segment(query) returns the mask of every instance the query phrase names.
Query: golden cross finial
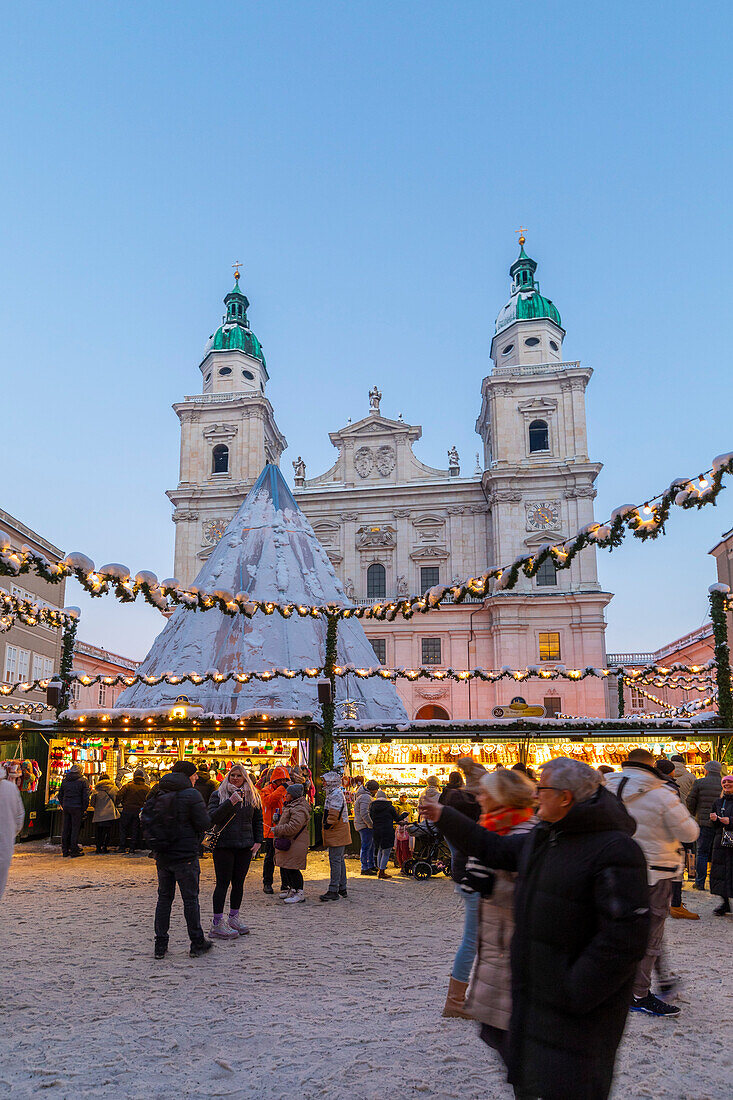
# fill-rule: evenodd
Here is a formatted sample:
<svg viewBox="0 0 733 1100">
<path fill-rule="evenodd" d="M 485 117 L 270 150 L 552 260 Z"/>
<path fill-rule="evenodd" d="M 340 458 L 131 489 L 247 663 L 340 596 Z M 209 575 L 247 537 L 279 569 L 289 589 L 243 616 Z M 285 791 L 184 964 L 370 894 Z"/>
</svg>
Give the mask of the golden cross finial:
<svg viewBox="0 0 733 1100">
<path fill-rule="evenodd" d="M 525 238 L 524 234 L 526 228 L 520 225 L 519 229 L 514 232 L 519 234 L 518 242 L 521 248 L 525 243 Z"/>
<path fill-rule="evenodd" d="M 240 276 L 240 272 L 241 262 L 236 262 L 231 265 L 234 269 L 234 273 L 235 281 L 239 281 Z"/>
</svg>

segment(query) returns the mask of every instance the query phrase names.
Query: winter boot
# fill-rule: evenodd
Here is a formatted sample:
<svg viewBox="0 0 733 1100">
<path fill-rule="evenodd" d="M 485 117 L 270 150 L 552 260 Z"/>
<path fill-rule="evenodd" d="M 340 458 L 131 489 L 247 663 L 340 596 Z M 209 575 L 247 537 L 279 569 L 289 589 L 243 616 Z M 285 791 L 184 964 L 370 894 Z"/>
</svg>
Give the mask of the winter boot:
<svg viewBox="0 0 733 1100">
<path fill-rule="evenodd" d="M 274 891 L 272 885 L 266 883 L 263 887 L 263 892 L 268 895 L 273 895 Z"/>
<path fill-rule="evenodd" d="M 377 879 L 390 879 L 392 876 L 386 873 L 386 870 L 379 869 L 377 875 Z"/>
<path fill-rule="evenodd" d="M 348 894 L 347 889 L 345 888 L 340 888 L 338 892 L 340 897 L 343 898 L 347 898 Z"/>
<path fill-rule="evenodd" d="M 223 915 L 215 915 L 212 921 L 210 931 L 210 935 L 222 939 L 231 939 L 238 938 L 239 932 L 229 924 L 224 922 Z"/>
<path fill-rule="evenodd" d="M 680 904 L 680 906 L 674 906 L 670 907 L 670 916 L 676 919 L 699 920 L 699 915 L 692 912 L 687 909 L 684 904 Z"/>
<path fill-rule="evenodd" d="M 305 897 L 304 890 L 300 889 L 291 891 L 290 896 L 284 899 L 284 903 L 294 903 L 305 902 L 306 898 Z"/>
<path fill-rule="evenodd" d="M 212 941 L 204 938 L 200 943 L 191 943 L 189 954 L 192 958 L 200 957 L 209 951 L 213 946 Z"/>
<path fill-rule="evenodd" d="M 329 888 L 325 894 L 319 896 L 320 901 L 325 902 L 339 900 L 339 892 L 333 891 Z"/>
<path fill-rule="evenodd" d="M 713 909 L 713 914 L 722 916 L 731 913 L 730 899 L 728 898 L 722 898 L 722 904 Z"/>
<path fill-rule="evenodd" d="M 449 988 L 442 1016 L 451 1018 L 456 1017 L 470 1019 L 472 1018 L 464 1009 L 465 996 L 468 984 L 451 977 L 449 981 Z"/>
<path fill-rule="evenodd" d="M 248 926 L 242 921 L 239 915 L 239 911 L 231 910 L 229 914 L 228 926 L 233 929 L 240 935 L 244 935 L 249 934 L 250 930 Z"/>
<path fill-rule="evenodd" d="M 279 893 L 279 898 L 282 900 L 286 900 L 290 897 L 293 892 L 291 888 L 282 887 Z"/>
</svg>

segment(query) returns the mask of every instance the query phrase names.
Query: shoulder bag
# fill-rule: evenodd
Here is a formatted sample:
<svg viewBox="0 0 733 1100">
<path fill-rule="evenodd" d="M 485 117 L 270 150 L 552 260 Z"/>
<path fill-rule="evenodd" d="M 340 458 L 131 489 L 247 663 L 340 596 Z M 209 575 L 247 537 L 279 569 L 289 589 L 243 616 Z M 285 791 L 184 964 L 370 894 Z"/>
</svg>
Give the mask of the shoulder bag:
<svg viewBox="0 0 733 1100">
<path fill-rule="evenodd" d="M 280 851 L 288 851 L 290 848 L 293 841 L 299 837 L 309 823 L 309 817 L 299 831 L 292 837 L 274 837 L 274 848 Z"/>
</svg>

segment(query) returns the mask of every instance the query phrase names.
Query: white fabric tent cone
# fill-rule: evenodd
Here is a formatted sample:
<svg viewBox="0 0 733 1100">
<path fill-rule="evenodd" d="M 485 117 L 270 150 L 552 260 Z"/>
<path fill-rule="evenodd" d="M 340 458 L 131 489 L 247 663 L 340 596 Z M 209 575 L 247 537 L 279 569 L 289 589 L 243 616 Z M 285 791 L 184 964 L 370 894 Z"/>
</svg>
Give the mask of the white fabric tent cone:
<svg viewBox="0 0 733 1100">
<path fill-rule="evenodd" d="M 267 465 L 197 576 L 195 586 L 208 591 L 247 592 L 252 599 L 311 605 L 334 603 L 351 607 L 326 553 L 289 490 L 277 465 Z M 198 611 L 178 607 L 139 668 L 141 674 L 265 671 L 275 668 L 298 669 L 324 666 L 327 619 L 256 612 L 251 619 L 243 615 L 228 616 L 217 609 Z M 320 718 L 316 680 L 298 678 L 261 681 L 170 685 L 139 685 L 126 689 L 116 701 L 116 708 L 145 708 L 173 703 L 182 693 L 208 713 L 226 715 L 258 710 L 269 713 L 300 710 Z M 361 679 L 353 675 L 337 679 L 337 701 L 351 698 L 365 704 L 357 709 L 361 721 L 408 722 L 407 715 L 392 683 L 379 678 Z M 378 667 L 378 662 L 359 620 L 352 618 L 338 621 L 338 664 L 366 668 Z"/>
</svg>

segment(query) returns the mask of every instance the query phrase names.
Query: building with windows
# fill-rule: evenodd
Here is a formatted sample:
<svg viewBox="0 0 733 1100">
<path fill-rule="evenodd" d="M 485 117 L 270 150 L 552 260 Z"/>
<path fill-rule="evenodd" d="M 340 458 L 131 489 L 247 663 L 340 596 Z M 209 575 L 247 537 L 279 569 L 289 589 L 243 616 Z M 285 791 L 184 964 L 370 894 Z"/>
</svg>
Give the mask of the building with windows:
<svg viewBox="0 0 733 1100">
<path fill-rule="evenodd" d="M 4 684 L 47 678 L 60 669 L 62 633 L 60 629 L 46 625 L 28 626 L 16 619 L 12 626 L 0 635 L 0 647 L 2 678 Z M 17 598 L 58 609 L 63 608 L 65 597 L 65 578 L 56 584 L 48 583 L 31 572 L 15 578 L 0 575 L 0 590 Z M 56 560 L 63 557 L 63 551 L 7 512 L 0 510 L 0 537 L 6 537 L 15 548 L 26 545 L 35 552 Z M 24 711 L 46 716 L 46 692 L 42 690 L 16 692 L 0 699 L 2 710 Z"/>
<path fill-rule="evenodd" d="M 593 519 L 594 482 L 602 466 L 589 460 L 584 395 L 593 370 L 563 358 L 564 331 L 556 305 L 539 291 L 536 262 L 527 255 L 520 237 L 520 254 L 510 269 L 510 299 L 498 315 L 491 345 L 492 371 L 483 379 L 477 427 L 484 458 L 466 473 L 454 446 L 447 450 L 448 468 L 428 467 L 414 452 L 422 427 L 382 414 L 379 388 L 370 391 L 368 414 L 329 435 L 338 455 L 331 469 L 308 479 L 302 456 L 293 463 L 296 496 L 349 595 L 355 603 L 375 603 L 479 574 L 494 565 L 509 564 L 519 554 L 572 535 Z M 181 482 L 170 493 L 176 526 L 175 575 L 190 584 L 266 461 L 277 461 L 286 445 L 265 395 L 266 371 L 261 346 L 248 327 L 247 300 L 235 282 L 223 324 L 210 340 L 201 365 L 203 392 L 174 406 L 181 421 Z M 598 583 L 594 548 L 579 553 L 569 570 L 558 571 L 548 562 L 533 579 L 522 578 L 516 589 L 453 605 L 447 600 L 440 610 L 387 624 L 365 619 L 366 631 L 381 664 L 403 666 L 510 668 L 605 665 L 604 610 L 611 597 Z M 518 691 L 508 685 L 402 682 L 397 686 L 410 718 L 482 718 L 517 694 L 553 713 L 606 714 L 604 683 L 590 678 L 578 683 L 529 681 Z"/>
<path fill-rule="evenodd" d="M 91 676 L 111 676 L 135 674 L 140 662 L 120 655 L 78 639 L 74 651 L 74 671 Z M 106 685 L 100 682 L 85 686 L 76 680 L 72 686 L 71 706 L 75 708 L 85 708 L 114 707 L 118 697 L 124 689 L 124 685 Z"/>
</svg>

